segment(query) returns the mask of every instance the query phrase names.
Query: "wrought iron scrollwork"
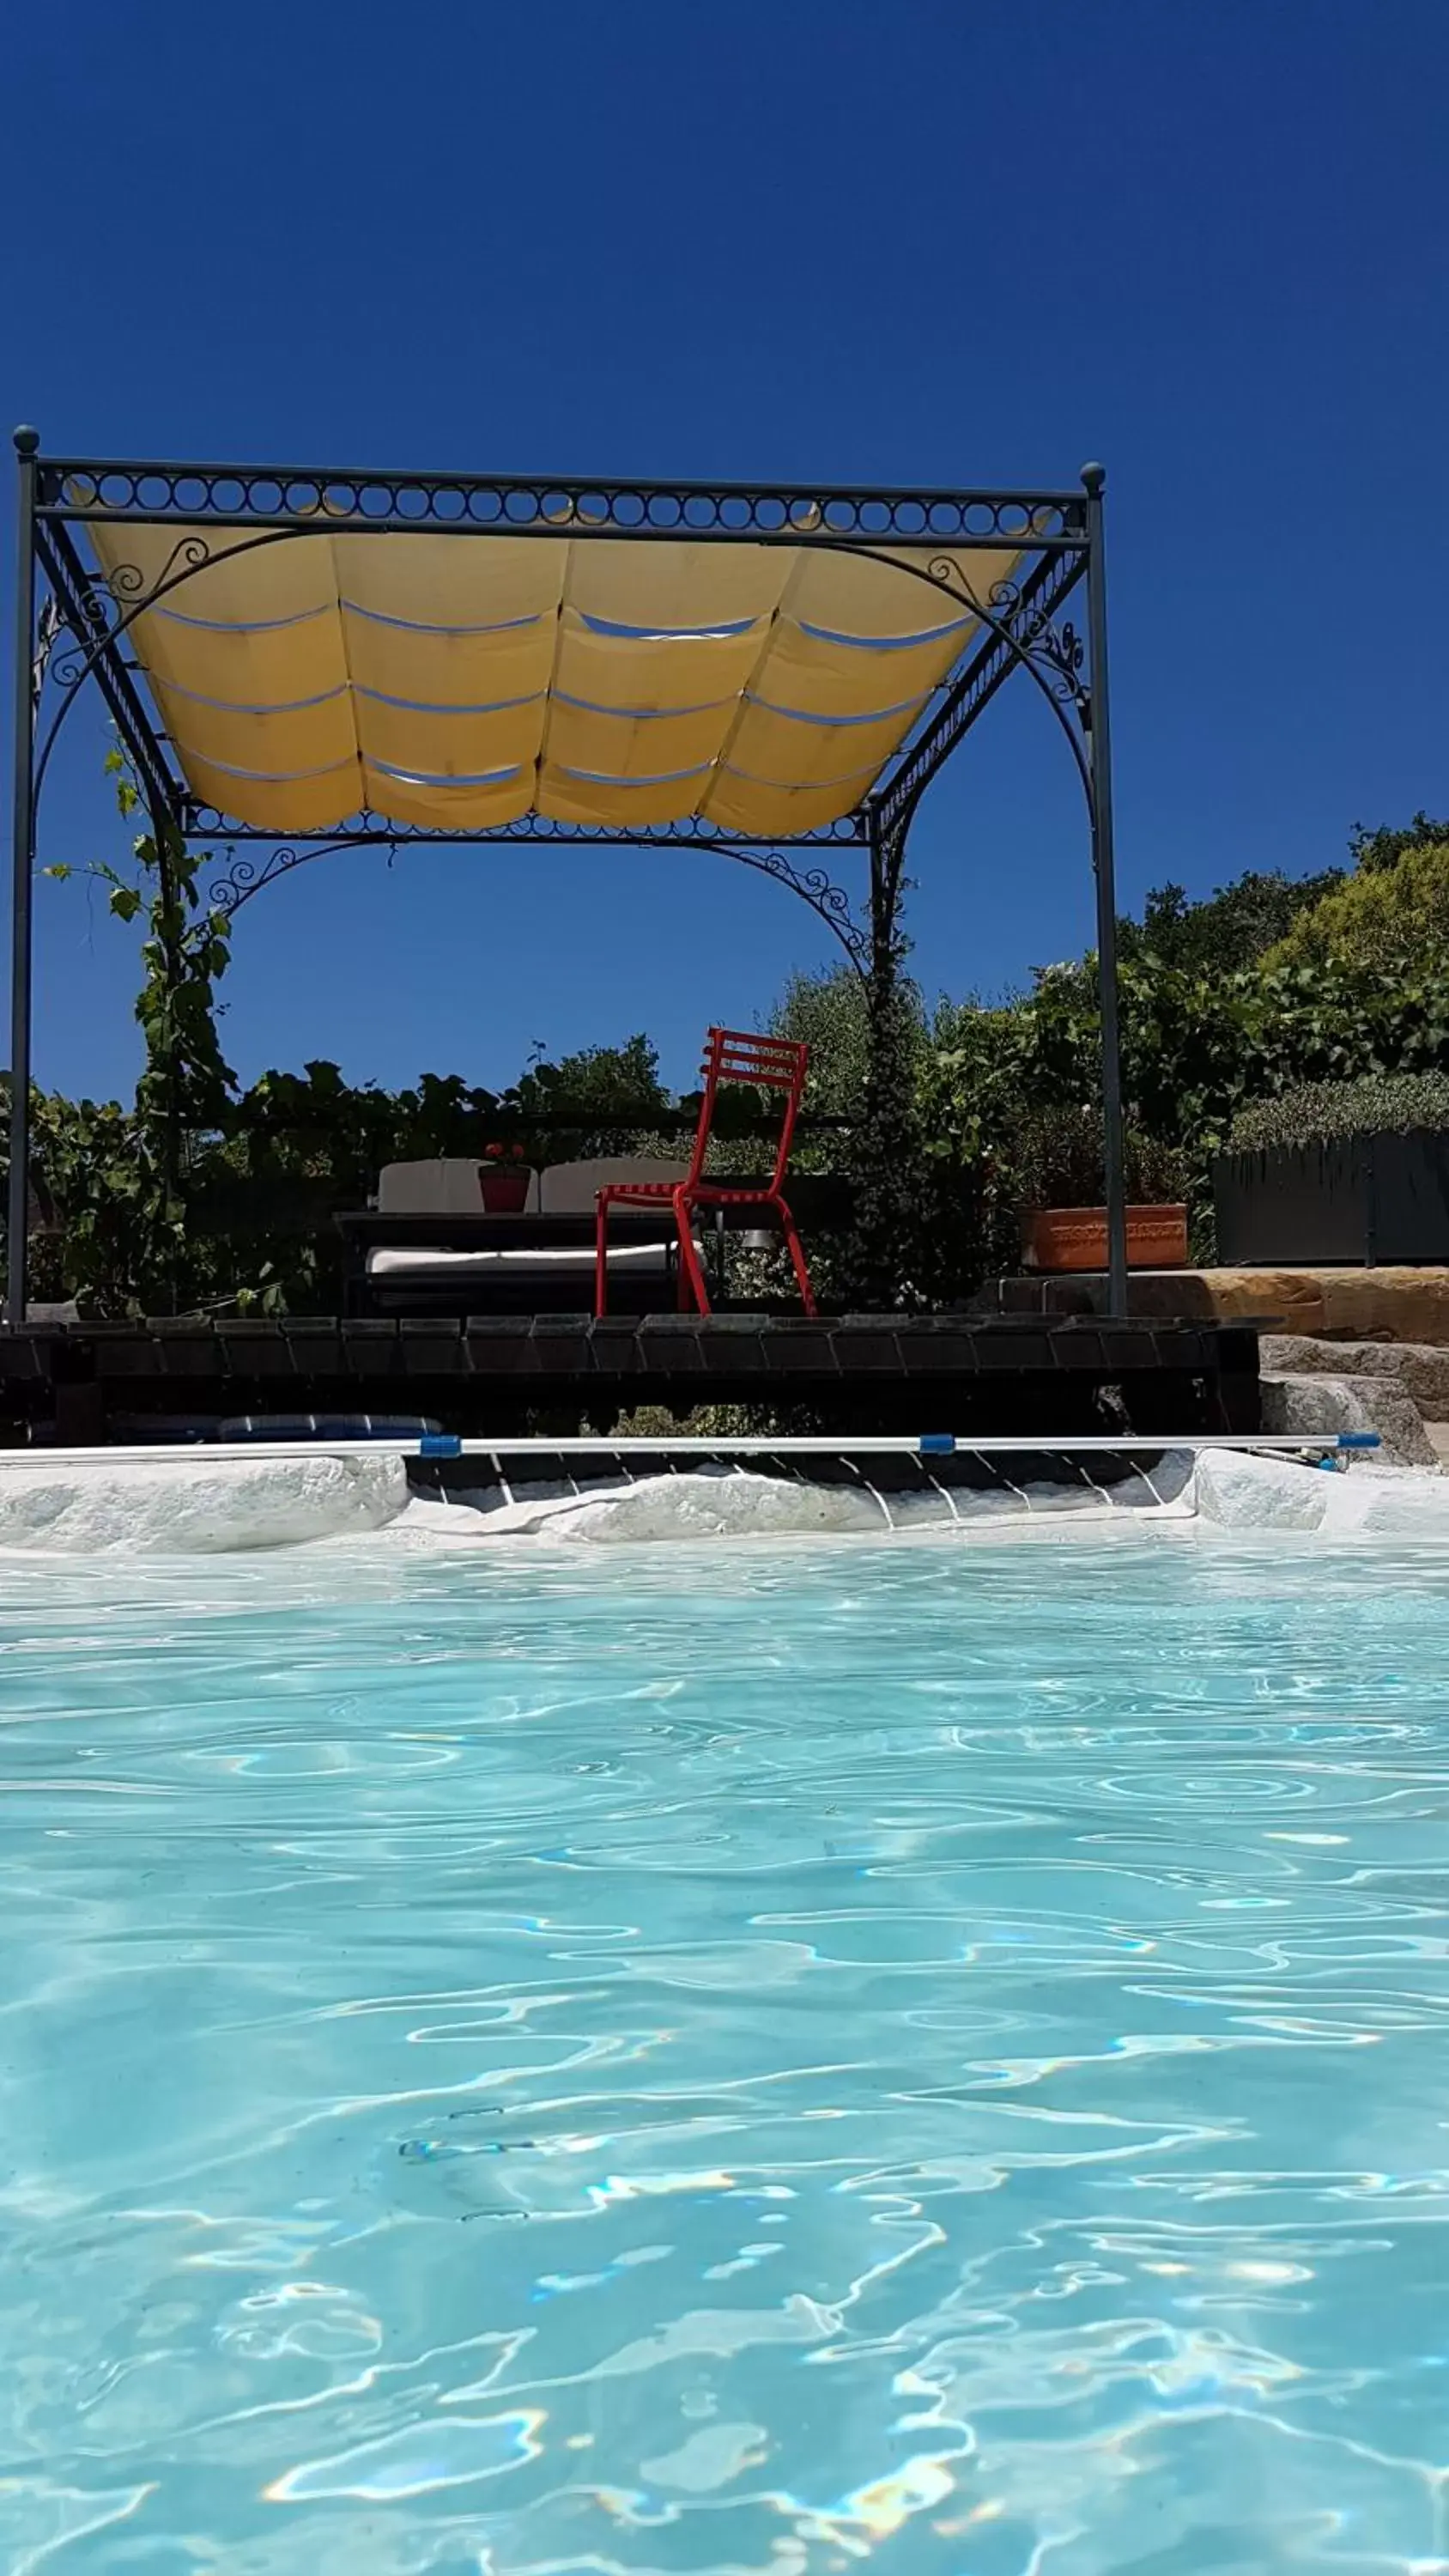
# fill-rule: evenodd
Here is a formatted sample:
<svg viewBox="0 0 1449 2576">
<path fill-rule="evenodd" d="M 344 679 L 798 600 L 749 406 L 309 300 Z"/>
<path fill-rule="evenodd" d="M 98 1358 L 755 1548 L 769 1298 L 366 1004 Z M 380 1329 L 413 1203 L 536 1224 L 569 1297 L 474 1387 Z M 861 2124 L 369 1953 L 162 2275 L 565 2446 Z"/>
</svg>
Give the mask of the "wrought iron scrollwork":
<svg viewBox="0 0 1449 2576">
<path fill-rule="evenodd" d="M 932 557 L 927 567 L 929 576 L 1000 633 L 1035 670 L 1051 697 L 1063 708 L 1070 708 L 1085 726 L 1089 719 L 1089 695 L 1082 677 L 1086 647 L 1074 624 L 1058 624 L 1041 601 L 1024 599 L 1021 583 L 1009 578 L 996 579 L 989 587 L 984 603 L 973 594 L 953 556 Z"/>
<path fill-rule="evenodd" d="M 244 853 L 231 854 L 226 872 L 212 881 L 207 893 L 210 907 L 229 919 L 256 894 L 306 863 L 359 845 L 353 838 L 313 844 L 277 845 L 260 861 Z M 387 850 L 389 865 L 396 853 L 394 843 L 375 839 L 365 846 L 381 847 Z"/>
<path fill-rule="evenodd" d="M 41 777 L 58 727 L 86 675 L 93 676 L 152 816 L 165 815 L 183 829 L 182 789 L 167 767 L 163 747 L 136 689 L 133 675 L 120 655 L 92 649 L 113 635 L 116 613 L 114 600 L 79 558 L 66 529 L 54 525 L 36 534 L 36 565 L 49 584 L 41 605 L 32 670 L 32 725 L 37 727 L 48 680 L 56 678 L 60 709 L 42 747 Z"/>
<path fill-rule="evenodd" d="M 1057 622 L 1040 601 L 1024 601 L 1019 583 L 1002 579 L 991 586 L 988 603 L 1008 627 L 1015 642 L 1042 675 L 1050 692 L 1060 704 L 1073 710 L 1085 728 L 1089 727 L 1090 709 L 1089 691 L 1082 676 L 1086 657 L 1085 641 L 1071 621 Z"/>
<path fill-rule="evenodd" d="M 211 562 L 210 541 L 198 534 L 191 534 L 178 540 L 158 572 L 149 576 L 138 566 L 124 562 L 112 568 L 108 576 L 109 587 L 124 609 L 135 603 L 147 604 L 171 586 L 172 575 L 179 571 L 195 572 Z"/>
<path fill-rule="evenodd" d="M 799 867 L 784 850 L 721 844 L 721 855 L 732 857 L 788 888 L 807 904 L 830 929 L 859 973 L 866 975 L 871 952 L 871 931 L 858 917 L 848 891 L 833 881 L 824 869 Z"/>
<path fill-rule="evenodd" d="M 989 623 L 937 706 L 908 747 L 872 805 L 878 832 L 887 836 L 907 823 L 927 786 L 1006 681 L 1022 666 L 1022 649 L 1012 628 Z M 1085 575 L 1086 559 L 1081 552 L 1041 558 L 1017 588 L 1018 612 L 1050 622 Z"/>
<path fill-rule="evenodd" d="M 102 578 L 84 574 L 59 592 L 61 620 L 74 641 L 50 655 L 48 674 L 61 697 L 37 752 L 33 792 L 39 794 L 60 731 L 81 684 L 104 662 L 115 668 L 119 642 L 139 617 L 161 599 L 191 579 L 213 559 L 208 538 L 190 532 L 178 538 L 157 574 L 147 575 L 141 567 L 122 562 Z M 290 526 L 267 529 L 226 549 L 230 558 L 294 538 L 302 531 Z"/>
<path fill-rule="evenodd" d="M 115 634 L 120 613 L 116 600 L 104 583 L 90 580 L 70 598 L 56 602 L 51 647 L 41 676 L 69 698 L 89 674 L 99 653 Z"/>
<path fill-rule="evenodd" d="M 35 645 L 31 668 L 31 690 L 32 710 L 38 710 L 49 663 L 58 638 L 66 630 L 64 616 L 54 592 L 47 592 L 42 600 L 36 626 Z"/>
<path fill-rule="evenodd" d="M 83 683 L 99 657 L 157 598 L 211 560 L 211 547 L 204 537 L 190 535 L 174 544 L 159 572 L 148 576 L 141 567 L 126 562 L 116 566 L 103 578 L 89 578 L 75 587 L 69 599 L 55 602 L 55 628 L 66 630 L 71 640 L 49 657 L 49 677 L 58 689 L 70 696 Z"/>
<path fill-rule="evenodd" d="M 1026 598 L 1020 586 L 1009 578 L 993 581 L 984 600 L 972 590 L 954 554 L 936 554 L 911 563 L 892 553 L 878 553 L 876 558 L 912 575 L 959 605 L 984 626 L 1016 664 L 1030 674 L 1055 717 L 1071 751 L 1091 812 L 1094 792 L 1084 741 L 1090 726 L 1090 697 L 1080 674 L 1084 651 L 1073 627 L 1058 627 L 1042 601 Z M 910 752 L 880 802 L 895 804 L 895 787 L 912 763 Z"/>
</svg>

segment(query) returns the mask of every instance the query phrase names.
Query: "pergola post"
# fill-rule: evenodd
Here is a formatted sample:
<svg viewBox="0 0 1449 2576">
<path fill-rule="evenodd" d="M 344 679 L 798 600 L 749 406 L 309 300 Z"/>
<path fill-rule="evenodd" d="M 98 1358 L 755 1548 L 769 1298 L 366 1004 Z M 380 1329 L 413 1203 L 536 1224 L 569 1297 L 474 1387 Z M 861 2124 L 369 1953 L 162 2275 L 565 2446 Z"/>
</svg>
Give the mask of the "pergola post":
<svg viewBox="0 0 1449 2576">
<path fill-rule="evenodd" d="M 1096 463 L 1085 465 L 1081 476 L 1086 491 L 1089 694 L 1087 703 L 1092 794 L 1092 850 L 1095 881 L 1102 1065 L 1104 1153 L 1110 1312 L 1121 1317 L 1128 1313 L 1126 1187 L 1120 1047 L 1115 878 L 1107 650 L 1103 495 L 1106 470 Z"/>
<path fill-rule="evenodd" d="M 32 984 L 32 906 L 34 849 L 35 607 L 34 513 L 38 433 L 22 426 L 14 434 L 18 465 L 17 606 L 15 639 L 12 864 L 11 1090 L 9 1128 L 7 1323 L 24 1325 L 27 1305 Z"/>
</svg>

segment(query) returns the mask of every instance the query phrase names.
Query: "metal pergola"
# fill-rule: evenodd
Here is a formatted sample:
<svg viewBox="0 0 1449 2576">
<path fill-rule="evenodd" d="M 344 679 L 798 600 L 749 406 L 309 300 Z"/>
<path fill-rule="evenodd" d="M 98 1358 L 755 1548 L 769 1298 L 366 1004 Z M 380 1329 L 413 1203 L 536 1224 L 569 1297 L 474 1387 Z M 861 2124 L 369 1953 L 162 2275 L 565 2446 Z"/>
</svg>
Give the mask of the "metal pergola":
<svg viewBox="0 0 1449 2576">
<path fill-rule="evenodd" d="M 304 863 L 351 847 L 554 842 L 697 849 L 747 865 L 796 893 L 831 930 L 863 982 L 877 1028 L 894 992 L 907 833 L 925 789 L 1013 672 L 1028 673 L 1066 740 L 1087 808 L 1096 891 L 1111 1312 L 1127 1313 L 1126 1219 L 1119 1046 L 1103 520 L 1104 469 L 1087 464 L 1077 489 L 981 491 L 748 484 L 651 483 L 137 462 L 44 456 L 35 430 L 15 431 L 19 480 L 12 891 L 12 1015 L 7 1322 L 24 1324 L 27 1292 L 32 1032 L 32 902 L 39 802 L 61 731 L 85 682 L 94 679 L 157 833 L 227 844 L 230 862 L 209 893 L 227 916 Z M 137 619 L 215 562 L 209 532 L 228 530 L 228 555 L 338 529 L 354 535 L 660 540 L 820 548 L 869 558 L 910 574 L 977 622 L 964 653 L 855 810 L 789 838 L 760 838 L 693 819 L 665 825 L 565 824 L 533 812 L 510 824 L 471 831 L 428 828 L 362 810 L 337 826 L 279 837 L 198 802 L 186 782 L 129 641 Z M 158 573 L 122 563 L 102 572 L 87 532 L 99 524 L 177 528 Z M 1014 577 L 971 585 L 960 557 L 1016 551 Z M 1085 633 L 1060 614 L 1079 584 L 1085 587 Z M 865 901 L 832 872 L 853 858 Z"/>
</svg>

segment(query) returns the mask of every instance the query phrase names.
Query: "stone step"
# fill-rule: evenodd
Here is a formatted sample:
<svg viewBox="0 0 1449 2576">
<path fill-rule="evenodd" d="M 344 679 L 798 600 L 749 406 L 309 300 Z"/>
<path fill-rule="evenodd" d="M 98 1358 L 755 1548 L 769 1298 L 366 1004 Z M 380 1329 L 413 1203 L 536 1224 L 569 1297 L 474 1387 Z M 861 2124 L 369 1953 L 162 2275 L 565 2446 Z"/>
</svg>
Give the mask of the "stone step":
<svg viewBox="0 0 1449 2576">
<path fill-rule="evenodd" d="M 1349 1342 L 1296 1335 L 1265 1335 L 1260 1342 L 1260 1364 L 1265 1372 L 1298 1376 L 1327 1375 L 1388 1381 L 1397 1385 L 1413 1399 L 1426 1420 L 1449 1423 L 1449 1349 L 1435 1344 L 1377 1341 Z"/>
</svg>

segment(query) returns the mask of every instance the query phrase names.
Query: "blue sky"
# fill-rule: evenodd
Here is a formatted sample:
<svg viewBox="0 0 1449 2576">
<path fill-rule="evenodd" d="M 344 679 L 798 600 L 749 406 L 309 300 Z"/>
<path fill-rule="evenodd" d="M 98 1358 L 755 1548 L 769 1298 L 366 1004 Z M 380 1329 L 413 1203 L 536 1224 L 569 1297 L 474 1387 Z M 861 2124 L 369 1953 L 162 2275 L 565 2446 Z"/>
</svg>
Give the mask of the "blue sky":
<svg viewBox="0 0 1449 2576">
<path fill-rule="evenodd" d="M 1201 892 L 1246 866 L 1312 870 L 1341 856 L 1350 824 L 1449 809 L 1442 493 L 1449 398 L 1443 148 L 1449 21 L 1444 0 L 628 0 L 609 7 L 250 0 L 244 11 L 76 0 L 63 12 L 13 15 L 6 34 L 0 416 L 35 422 L 52 450 L 529 471 L 973 483 L 1064 483 L 1092 456 L 1107 462 L 1119 866 L 1125 904 L 1168 877 Z M 324 860 L 242 913 L 223 1034 L 240 1073 L 330 1055 L 355 1079 L 408 1080 L 424 1067 L 504 1082 L 537 1039 L 551 1052 L 648 1028 L 674 1078 L 688 1078 L 706 1021 L 754 1022 L 788 973 L 831 954 L 808 912 L 746 871 L 699 854 L 483 851 Z M 927 990 L 995 993 L 1090 937 L 1090 886 L 1076 784 L 1046 715 L 1023 683 L 1006 693 L 923 807 L 912 849 L 914 966 Z M 134 944 L 80 886 L 38 889 L 37 1075 L 49 1085 L 112 1092 L 135 1077 Z M 104 728 L 78 712 L 43 815 L 41 862 L 124 852 L 99 774 Z"/>
</svg>

